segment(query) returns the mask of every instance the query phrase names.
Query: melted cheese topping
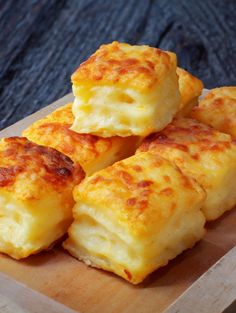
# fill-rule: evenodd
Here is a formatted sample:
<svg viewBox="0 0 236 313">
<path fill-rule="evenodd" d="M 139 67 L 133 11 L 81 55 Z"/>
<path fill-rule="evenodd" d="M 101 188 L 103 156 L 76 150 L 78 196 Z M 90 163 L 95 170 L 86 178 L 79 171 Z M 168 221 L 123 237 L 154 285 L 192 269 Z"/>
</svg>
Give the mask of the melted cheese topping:
<svg viewBox="0 0 236 313">
<path fill-rule="evenodd" d="M 14 195 L 20 199 L 39 199 L 41 194 L 47 190 L 52 189 L 60 193 L 68 187 L 71 188 L 74 184 L 79 183 L 84 176 L 84 173 L 82 169 L 79 165 L 74 166 L 72 161 L 68 157 L 53 149 L 37 145 L 29 141 L 25 138 L 19 137 L 12 137 L 8 138 L 5 138 L 0 141 L 0 187 L 14 193 Z"/>
<path fill-rule="evenodd" d="M 139 92 L 149 92 L 152 87 L 156 85 L 157 81 L 163 78 L 174 65 L 176 68 L 176 61 L 173 53 L 169 53 L 156 48 L 154 48 L 144 45 L 140 46 L 134 45 L 130 45 L 125 43 L 113 42 L 113 43 L 101 46 L 88 60 L 81 64 L 72 76 L 72 82 L 74 86 L 94 84 L 98 85 L 112 85 L 129 87 Z"/>
<path fill-rule="evenodd" d="M 54 148 L 71 158 L 76 164 L 80 164 L 85 171 L 87 175 L 90 175 L 97 171 L 110 165 L 119 160 L 129 156 L 134 153 L 138 140 L 135 136 L 123 138 L 117 136 L 108 138 L 104 138 L 87 134 L 79 134 L 71 130 L 70 127 L 74 119 L 72 112 L 72 104 L 70 103 L 52 112 L 46 117 L 36 122 L 24 131 L 23 134 L 25 136 L 30 140 L 38 144 Z"/>
<path fill-rule="evenodd" d="M 230 136 L 219 132 L 194 120 L 188 119 L 176 119 L 161 132 L 148 136 L 139 148 L 137 153 L 145 151 L 152 151 L 161 156 L 176 163 L 185 174 L 195 179 L 207 192 L 207 197 L 203 206 L 203 212 L 208 220 L 213 220 L 217 218 L 227 210 L 231 209 L 236 203 L 235 183 L 236 171 L 236 145 Z"/>
</svg>

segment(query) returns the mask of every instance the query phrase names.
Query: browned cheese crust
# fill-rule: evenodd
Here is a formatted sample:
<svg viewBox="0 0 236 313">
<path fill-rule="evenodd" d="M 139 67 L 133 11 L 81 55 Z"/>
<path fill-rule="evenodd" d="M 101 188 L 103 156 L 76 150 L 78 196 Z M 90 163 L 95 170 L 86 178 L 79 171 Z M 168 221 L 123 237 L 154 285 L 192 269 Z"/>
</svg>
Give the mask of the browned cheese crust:
<svg viewBox="0 0 236 313">
<path fill-rule="evenodd" d="M 23 131 L 23 135 L 33 142 L 56 149 L 71 158 L 76 163 L 81 165 L 85 171 L 85 172 L 90 174 L 94 171 L 95 163 L 99 163 L 100 161 L 108 159 L 110 155 L 114 154 L 114 161 L 115 161 L 123 157 L 129 156 L 134 150 L 138 139 L 134 137 L 121 138 L 116 136 L 108 138 L 104 138 L 88 134 L 80 134 L 73 131 L 70 128 L 74 118 L 72 111 L 72 103 L 68 103 L 67 105 L 61 107 L 50 114 L 46 117 L 34 123 L 25 130 Z M 113 162 L 109 162 L 108 166 Z"/>
<path fill-rule="evenodd" d="M 14 192 L 16 196 L 22 199 L 33 198 L 37 198 L 41 192 L 49 188 L 61 193 L 67 185 L 74 184 L 78 184 L 83 179 L 84 175 L 82 168 L 78 165 L 74 166 L 72 161 L 66 156 L 52 148 L 40 146 L 33 143 L 23 137 L 3 138 L 0 143 L 0 187 L 10 192 Z"/>
<path fill-rule="evenodd" d="M 234 191 L 235 187 L 236 163 L 236 144 L 229 135 L 220 132 L 193 119 L 182 118 L 175 120 L 162 131 L 151 135 L 147 137 L 137 151 L 137 153 L 150 150 L 167 159 L 175 162 L 185 174 L 195 179 L 207 191 L 207 198 L 203 206 L 203 210 L 208 220 L 212 220 L 217 218 L 227 210 L 231 209 L 236 203 L 236 195 Z"/>
<path fill-rule="evenodd" d="M 129 45 L 124 43 L 113 42 L 113 43 L 106 45 L 102 45 L 88 60 L 81 64 L 79 68 L 74 73 L 72 76 L 72 83 L 76 85 L 82 83 L 84 84 L 96 81 L 99 84 L 114 84 L 126 86 L 128 85 L 137 90 L 148 91 L 166 72 L 171 65 L 172 60 L 172 56 L 165 52 L 159 49 L 146 46 L 140 46 L 140 49 L 135 57 L 130 57 L 126 49 Z"/>
</svg>

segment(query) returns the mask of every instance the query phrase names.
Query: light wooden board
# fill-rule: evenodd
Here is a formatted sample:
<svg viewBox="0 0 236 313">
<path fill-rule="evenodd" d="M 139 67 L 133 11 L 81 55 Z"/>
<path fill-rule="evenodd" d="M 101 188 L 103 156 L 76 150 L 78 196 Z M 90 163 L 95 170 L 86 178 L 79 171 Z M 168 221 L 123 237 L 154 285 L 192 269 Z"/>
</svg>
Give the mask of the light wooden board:
<svg viewBox="0 0 236 313">
<path fill-rule="evenodd" d="M 4 274 L 0 273 L 0 312 L 3 313 L 76 313 L 76 311 L 69 308 L 53 300 L 38 292 L 31 289 L 23 284 L 18 282 L 10 277 Z"/>
<path fill-rule="evenodd" d="M 234 307 L 234 313 L 236 312 L 234 300 L 236 301 L 236 246 L 235 246 L 202 276 L 167 309 L 164 313 L 187 313 L 192 312 L 211 313 L 209 312 L 218 313 L 226 313 L 224 309 L 228 308 L 229 309 Z"/>
<path fill-rule="evenodd" d="M 120 312 L 129 313 L 134 312 L 138 313 L 161 312 L 169 306 L 208 269 L 228 251 L 236 245 L 236 238 L 235 234 L 236 224 L 236 211 L 235 209 L 225 214 L 216 221 L 207 224 L 207 233 L 204 239 L 192 249 L 185 252 L 169 263 L 169 265 L 155 272 L 142 284 L 137 286 L 133 286 L 112 274 L 99 270 L 87 267 L 70 256 L 59 246 L 50 251 L 33 256 L 21 261 L 16 261 L 4 255 L 0 255 L 0 270 L 32 288 L 82 313 L 115 313 Z M 23 129 L 36 120 L 44 116 L 59 106 L 64 104 L 72 99 L 71 94 L 27 118 L 6 129 L 0 133 L 1 137 L 6 136 L 19 135 Z"/>
</svg>

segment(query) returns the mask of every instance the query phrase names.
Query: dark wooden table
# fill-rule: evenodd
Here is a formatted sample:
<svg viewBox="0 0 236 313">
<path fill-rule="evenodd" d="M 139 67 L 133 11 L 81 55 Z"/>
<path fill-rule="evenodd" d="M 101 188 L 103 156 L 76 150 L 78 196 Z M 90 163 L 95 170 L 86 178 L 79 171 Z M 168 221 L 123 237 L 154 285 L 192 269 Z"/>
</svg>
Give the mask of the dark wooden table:
<svg viewBox="0 0 236 313">
<path fill-rule="evenodd" d="M 103 43 L 107 43 L 115 40 L 127 42 L 133 44 L 145 44 L 174 51 L 178 54 L 179 64 L 201 78 L 208 88 L 223 85 L 236 85 L 236 0 L 99 0 L 0 0 L 0 128 L 3 128 L 59 98 L 71 91 L 70 77 L 75 68 Z"/>
</svg>

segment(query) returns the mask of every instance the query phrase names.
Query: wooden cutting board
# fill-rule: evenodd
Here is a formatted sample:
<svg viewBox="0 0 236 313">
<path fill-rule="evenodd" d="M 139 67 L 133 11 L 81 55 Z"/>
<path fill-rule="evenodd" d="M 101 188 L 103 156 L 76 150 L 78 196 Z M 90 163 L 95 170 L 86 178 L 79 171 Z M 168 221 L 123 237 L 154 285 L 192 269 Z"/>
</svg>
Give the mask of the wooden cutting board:
<svg viewBox="0 0 236 313">
<path fill-rule="evenodd" d="M 125 281 L 114 275 L 100 270 L 89 268 L 66 253 L 59 245 L 49 252 L 45 252 L 28 258 L 22 261 L 16 261 L 4 255 L 0 255 L 0 271 L 7 274 L 30 287 L 82 313 L 116 313 L 120 312 L 129 313 L 133 312 L 138 313 L 161 312 L 169 306 L 189 287 L 218 260 L 228 251 L 236 245 L 236 238 L 235 234 L 236 224 L 236 210 L 234 209 L 224 215 L 216 221 L 207 224 L 207 233 L 204 239 L 192 249 L 185 252 L 174 260 L 170 262 L 168 266 L 158 270 L 148 277 L 145 282 L 137 286 L 133 286 Z M 19 135 L 21 131 L 34 121 L 44 116 L 55 109 L 55 108 L 72 100 L 72 96 L 68 95 L 49 106 L 6 129 L 0 133 L 1 137 L 6 136 Z"/>
</svg>

